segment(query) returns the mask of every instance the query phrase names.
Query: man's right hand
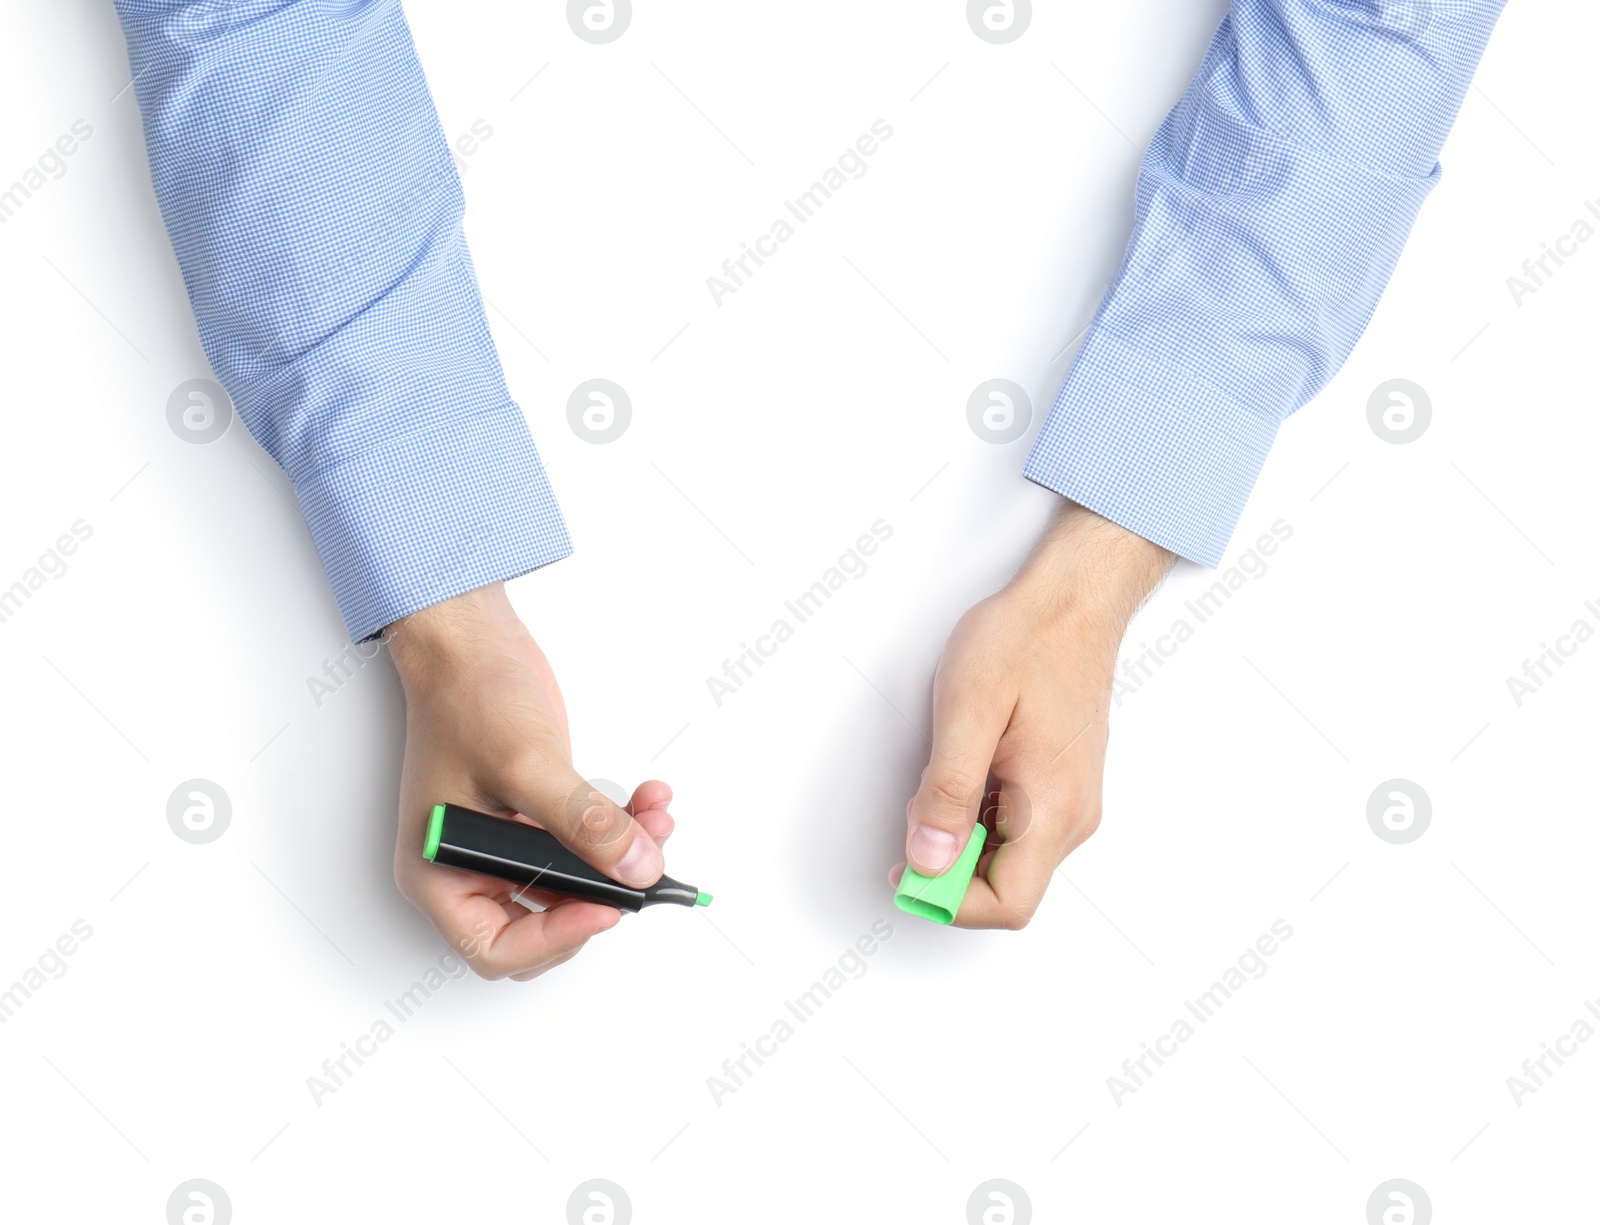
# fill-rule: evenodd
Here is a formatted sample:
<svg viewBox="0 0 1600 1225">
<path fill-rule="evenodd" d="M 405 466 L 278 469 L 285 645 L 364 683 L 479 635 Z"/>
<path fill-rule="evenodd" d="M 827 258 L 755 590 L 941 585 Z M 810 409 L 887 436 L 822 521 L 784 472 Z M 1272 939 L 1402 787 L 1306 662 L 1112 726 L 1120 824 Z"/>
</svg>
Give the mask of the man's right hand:
<svg viewBox="0 0 1600 1225">
<path fill-rule="evenodd" d="M 924 876 L 939 876 L 955 862 L 981 814 L 991 838 L 954 921 L 960 927 L 1018 929 L 1029 923 L 1062 859 L 1093 833 L 1101 817 L 1101 787 L 1109 730 L 1108 718 L 1117 650 L 1131 616 L 1173 563 L 1174 554 L 1080 506 L 1064 501 L 1029 559 L 1004 589 L 968 610 L 953 631 L 934 675 L 932 751 L 918 790 L 908 805 L 906 850 L 909 862 Z M 904 863 L 890 873 L 897 886 Z"/>
<path fill-rule="evenodd" d="M 661 846 L 673 830 L 669 786 L 658 781 L 642 783 L 624 810 L 590 787 L 573 768 L 564 702 L 547 660 L 512 608 L 502 584 L 496 583 L 434 605 L 388 626 L 384 635 L 405 689 L 407 725 L 394 870 L 398 886 L 477 973 L 486 978 L 528 980 L 575 956 L 589 938 L 618 924 L 621 911 L 605 905 L 522 888 L 504 880 L 435 867 L 421 857 L 425 825 L 434 804 L 449 802 L 497 815 L 532 819 L 591 864 L 618 880 L 641 889 L 663 874 Z M 544 908 L 533 912 L 524 900 Z"/>
</svg>

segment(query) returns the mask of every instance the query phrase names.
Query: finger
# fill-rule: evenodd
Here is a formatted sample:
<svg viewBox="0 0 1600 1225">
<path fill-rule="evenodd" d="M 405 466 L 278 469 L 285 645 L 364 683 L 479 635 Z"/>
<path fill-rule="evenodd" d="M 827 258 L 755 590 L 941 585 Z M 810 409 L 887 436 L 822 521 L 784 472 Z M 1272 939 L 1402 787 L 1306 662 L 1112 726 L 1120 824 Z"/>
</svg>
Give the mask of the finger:
<svg viewBox="0 0 1600 1225">
<path fill-rule="evenodd" d="M 1010 825 L 1012 837 L 985 857 L 984 871 L 972 880 L 954 922 L 958 927 L 1020 930 L 1032 920 L 1069 845 L 1077 844 L 1068 840 L 1077 823 L 1070 804 L 1042 805 L 1040 811 L 1032 812 L 1025 791 L 1014 783 L 1002 782 L 999 799 L 1001 814 L 1030 813 L 1028 821 L 1002 820 L 1002 827 Z"/>
<path fill-rule="evenodd" d="M 935 681 L 933 748 L 917 792 L 907 806 L 906 857 L 912 867 L 925 876 L 939 876 L 953 865 L 970 837 L 998 741 L 1006 728 L 1010 712 L 987 695 L 967 686 L 945 686 Z"/>
<path fill-rule="evenodd" d="M 603 903 L 590 903 L 588 899 L 577 898 L 572 896 L 547 893 L 543 891 L 529 891 L 515 896 L 509 903 L 508 915 L 514 920 L 522 917 L 528 913 L 549 913 L 566 906 Z"/>
<path fill-rule="evenodd" d="M 636 816 L 637 823 L 646 830 L 658 846 L 662 846 L 675 829 L 675 819 L 663 809 L 648 809 Z"/>
<path fill-rule="evenodd" d="M 675 828 L 675 822 L 666 808 L 672 797 L 671 788 L 665 783 L 654 779 L 641 784 L 635 790 L 627 807 L 640 825 L 646 829 L 658 846 L 663 845 Z"/>
<path fill-rule="evenodd" d="M 616 925 L 621 912 L 595 903 L 581 903 L 586 913 L 568 914 L 578 908 L 569 906 L 557 907 L 513 921 L 503 930 L 489 952 L 497 976 L 525 981 L 575 957 L 591 937 Z M 532 933 L 528 931 L 537 924 L 543 931 Z"/>
<path fill-rule="evenodd" d="M 656 809 L 666 809 L 673 795 L 671 787 L 665 782 L 658 780 L 649 780 L 636 787 L 628 805 L 629 811 L 636 816 L 647 810 Z"/>
<path fill-rule="evenodd" d="M 530 981 L 571 960 L 580 950 L 575 950 L 555 958 L 541 966 L 509 976 L 512 981 L 521 982 Z"/>
<path fill-rule="evenodd" d="M 662 854 L 651 834 L 628 813 L 563 763 L 532 756 L 513 765 L 504 781 L 505 794 L 502 798 L 519 812 L 539 822 L 579 857 L 613 878 L 637 889 L 653 884 L 663 872 Z"/>
<path fill-rule="evenodd" d="M 511 919 L 496 898 L 481 894 L 442 895 L 430 891 L 417 902 L 457 953 L 464 957 L 476 972 L 487 979 L 499 979 L 543 967 L 557 959 L 576 954 L 589 938 L 616 925 L 621 913 L 612 907 L 583 902 L 565 905 Z"/>
<path fill-rule="evenodd" d="M 564 903 L 576 900 L 570 895 L 557 893 L 547 890 L 484 877 L 478 879 L 505 887 L 507 892 L 500 900 L 505 904 L 520 908 L 508 912 L 512 918 L 519 918 L 527 911 L 547 911 Z"/>
</svg>

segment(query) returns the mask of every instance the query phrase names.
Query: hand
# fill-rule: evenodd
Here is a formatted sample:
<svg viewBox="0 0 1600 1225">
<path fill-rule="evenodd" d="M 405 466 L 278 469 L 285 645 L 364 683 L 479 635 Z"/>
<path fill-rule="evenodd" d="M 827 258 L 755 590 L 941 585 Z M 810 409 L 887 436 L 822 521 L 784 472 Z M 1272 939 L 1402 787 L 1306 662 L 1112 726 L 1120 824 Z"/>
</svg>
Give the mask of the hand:
<svg viewBox="0 0 1600 1225">
<path fill-rule="evenodd" d="M 1020 929 L 1030 921 L 1058 864 L 1097 829 L 1116 651 L 1130 618 L 1174 561 L 1174 554 L 1079 506 L 1065 501 L 1029 559 L 1008 585 L 967 612 L 954 629 L 936 670 L 933 699 L 933 749 L 918 790 L 908 805 L 907 858 L 920 873 L 939 876 L 956 861 L 980 815 L 990 836 L 955 921 L 958 927 Z M 897 886 L 905 864 L 890 873 Z"/>
<path fill-rule="evenodd" d="M 605 905 L 528 890 L 504 880 L 435 867 L 421 857 L 425 826 L 434 805 L 448 801 L 496 815 L 533 819 L 588 862 L 616 879 L 639 889 L 657 881 L 664 867 L 660 848 L 675 825 L 666 808 L 672 792 L 664 782 L 648 781 L 636 789 L 626 811 L 591 789 L 572 767 L 565 706 L 548 661 L 514 612 L 502 584 L 496 583 L 429 607 L 386 628 L 385 635 L 405 691 L 407 723 L 395 865 L 396 884 L 483 978 L 528 980 L 575 956 L 589 938 L 618 924 L 621 911 Z"/>
</svg>

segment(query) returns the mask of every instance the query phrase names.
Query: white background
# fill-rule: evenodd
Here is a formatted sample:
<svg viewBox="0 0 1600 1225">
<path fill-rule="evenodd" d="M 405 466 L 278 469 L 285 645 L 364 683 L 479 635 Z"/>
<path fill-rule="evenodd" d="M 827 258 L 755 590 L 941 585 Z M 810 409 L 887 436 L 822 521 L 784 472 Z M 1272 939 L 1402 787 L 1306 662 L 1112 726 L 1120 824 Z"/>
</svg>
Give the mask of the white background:
<svg viewBox="0 0 1600 1225">
<path fill-rule="evenodd" d="M 1596 642 L 1518 707 L 1505 682 L 1596 600 L 1593 345 L 1600 243 L 1591 243 L 1518 307 L 1505 281 L 1600 198 L 1592 99 L 1596 13 L 1578 2 L 1510 5 L 1444 156 L 1446 170 L 1366 337 L 1330 388 L 1285 427 L 1228 553 L 1230 560 L 1281 518 L 1293 538 L 1114 715 L 1103 828 L 1065 867 L 1024 933 L 958 933 L 901 916 L 886 883 L 926 744 L 931 673 L 949 626 L 1018 564 L 1054 500 L 1018 471 L 1128 233 L 1138 152 L 1187 83 L 1223 3 L 1042 4 L 1022 39 L 994 47 L 968 29 L 960 3 L 640 4 L 623 38 L 597 47 L 575 37 L 559 4 L 413 2 L 407 7 L 447 135 L 494 129 L 464 165 L 469 234 L 501 354 L 572 528 L 578 553 L 511 588 L 565 686 L 579 770 L 630 785 L 658 775 L 677 789 L 669 871 L 718 895 L 709 913 L 651 910 L 533 985 L 453 981 L 320 1106 L 306 1084 L 446 950 L 394 890 L 389 863 L 404 713 L 396 677 L 381 655 L 318 707 L 306 685 L 346 639 L 287 481 L 237 424 L 210 446 L 183 442 L 165 420 L 171 390 L 209 372 L 150 189 L 121 30 L 108 5 L 10 3 L 0 62 L 0 180 L 10 182 L 80 118 L 94 135 L 0 231 L 7 400 L 0 585 L 10 585 L 79 518 L 94 534 L 0 631 L 5 827 L 0 986 L 21 976 L 78 919 L 94 933 L 0 1029 L 0 1165 L 15 1220 L 160 1221 L 179 1182 L 213 1179 L 246 1221 L 562 1221 L 571 1189 L 596 1176 L 625 1187 L 637 1221 L 963 1221 L 972 1189 L 997 1176 L 1025 1187 L 1037 1220 L 1352 1222 L 1387 1178 L 1424 1186 L 1438 1222 L 1578 1220 L 1595 1142 L 1596 1041 L 1517 1106 L 1505 1082 L 1600 997 L 1593 882 Z M 704 282 L 880 118 L 895 130 L 868 165 L 739 292 L 715 306 Z M 847 588 L 720 708 L 705 683 L 880 518 L 894 535 Z M 1110 1078 L 1280 918 L 1294 938 L 1135 1094 L 1114 1101 Z M 736 1092 L 716 1103 L 707 1083 L 879 919 L 894 936 Z M 1036 407 L 1027 439 L 992 446 L 967 427 L 966 396 L 992 377 L 1020 382 Z M 620 441 L 597 447 L 566 426 L 567 394 L 596 376 L 627 388 L 635 419 Z M 1368 794 L 1396 776 L 1426 789 L 1434 819 L 1419 841 L 1390 846 L 1366 824 Z M 1372 389 L 1397 376 L 1427 389 L 1434 420 L 1412 445 L 1383 442 L 1365 419 Z M 167 827 L 168 795 L 196 776 L 222 786 L 234 812 L 223 838 L 195 847 Z M 1183 563 L 1131 629 L 1130 647 L 1166 629 L 1213 576 Z"/>
</svg>

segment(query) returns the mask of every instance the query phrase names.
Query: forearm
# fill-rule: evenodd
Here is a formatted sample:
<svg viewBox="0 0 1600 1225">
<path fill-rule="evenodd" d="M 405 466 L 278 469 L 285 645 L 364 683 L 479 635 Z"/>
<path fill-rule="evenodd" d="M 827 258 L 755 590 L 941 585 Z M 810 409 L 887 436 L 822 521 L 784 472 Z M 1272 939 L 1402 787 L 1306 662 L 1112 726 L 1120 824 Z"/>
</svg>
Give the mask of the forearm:
<svg viewBox="0 0 1600 1225">
<path fill-rule="evenodd" d="M 1340 368 L 1368 322 L 1427 194 L 1439 178 L 1438 158 L 1504 0 L 1376 5 L 1328 0 L 1235 0 L 1191 86 L 1158 131 L 1141 165 L 1133 233 L 1122 263 L 1027 462 L 1027 476 L 1194 561 L 1217 565 L 1284 418 L 1310 400 Z"/>
<path fill-rule="evenodd" d="M 1129 620 L 1174 564 L 1175 553 L 1084 507 L 1063 499 L 1042 536 L 1006 590 L 1035 607 L 1037 624 L 1068 635 L 1081 644 L 1087 636 L 1108 641 L 1113 652 Z"/>
<path fill-rule="evenodd" d="M 247 428 L 290 476 L 353 639 L 365 638 L 400 616 L 496 580 L 509 578 L 570 553 L 567 534 L 520 410 L 510 397 L 483 311 L 462 227 L 462 191 L 398 0 L 349 7 L 289 2 L 213 6 L 211 24 L 196 28 L 195 6 L 168 0 L 118 0 L 146 133 L 153 183 L 212 366 Z"/>
<path fill-rule="evenodd" d="M 470 673 L 482 659 L 494 659 L 510 647 L 533 641 L 517 614 L 502 583 L 496 582 L 438 602 L 383 627 L 383 638 L 409 701 L 413 701 L 443 685 L 458 683 L 462 673 Z"/>
</svg>

